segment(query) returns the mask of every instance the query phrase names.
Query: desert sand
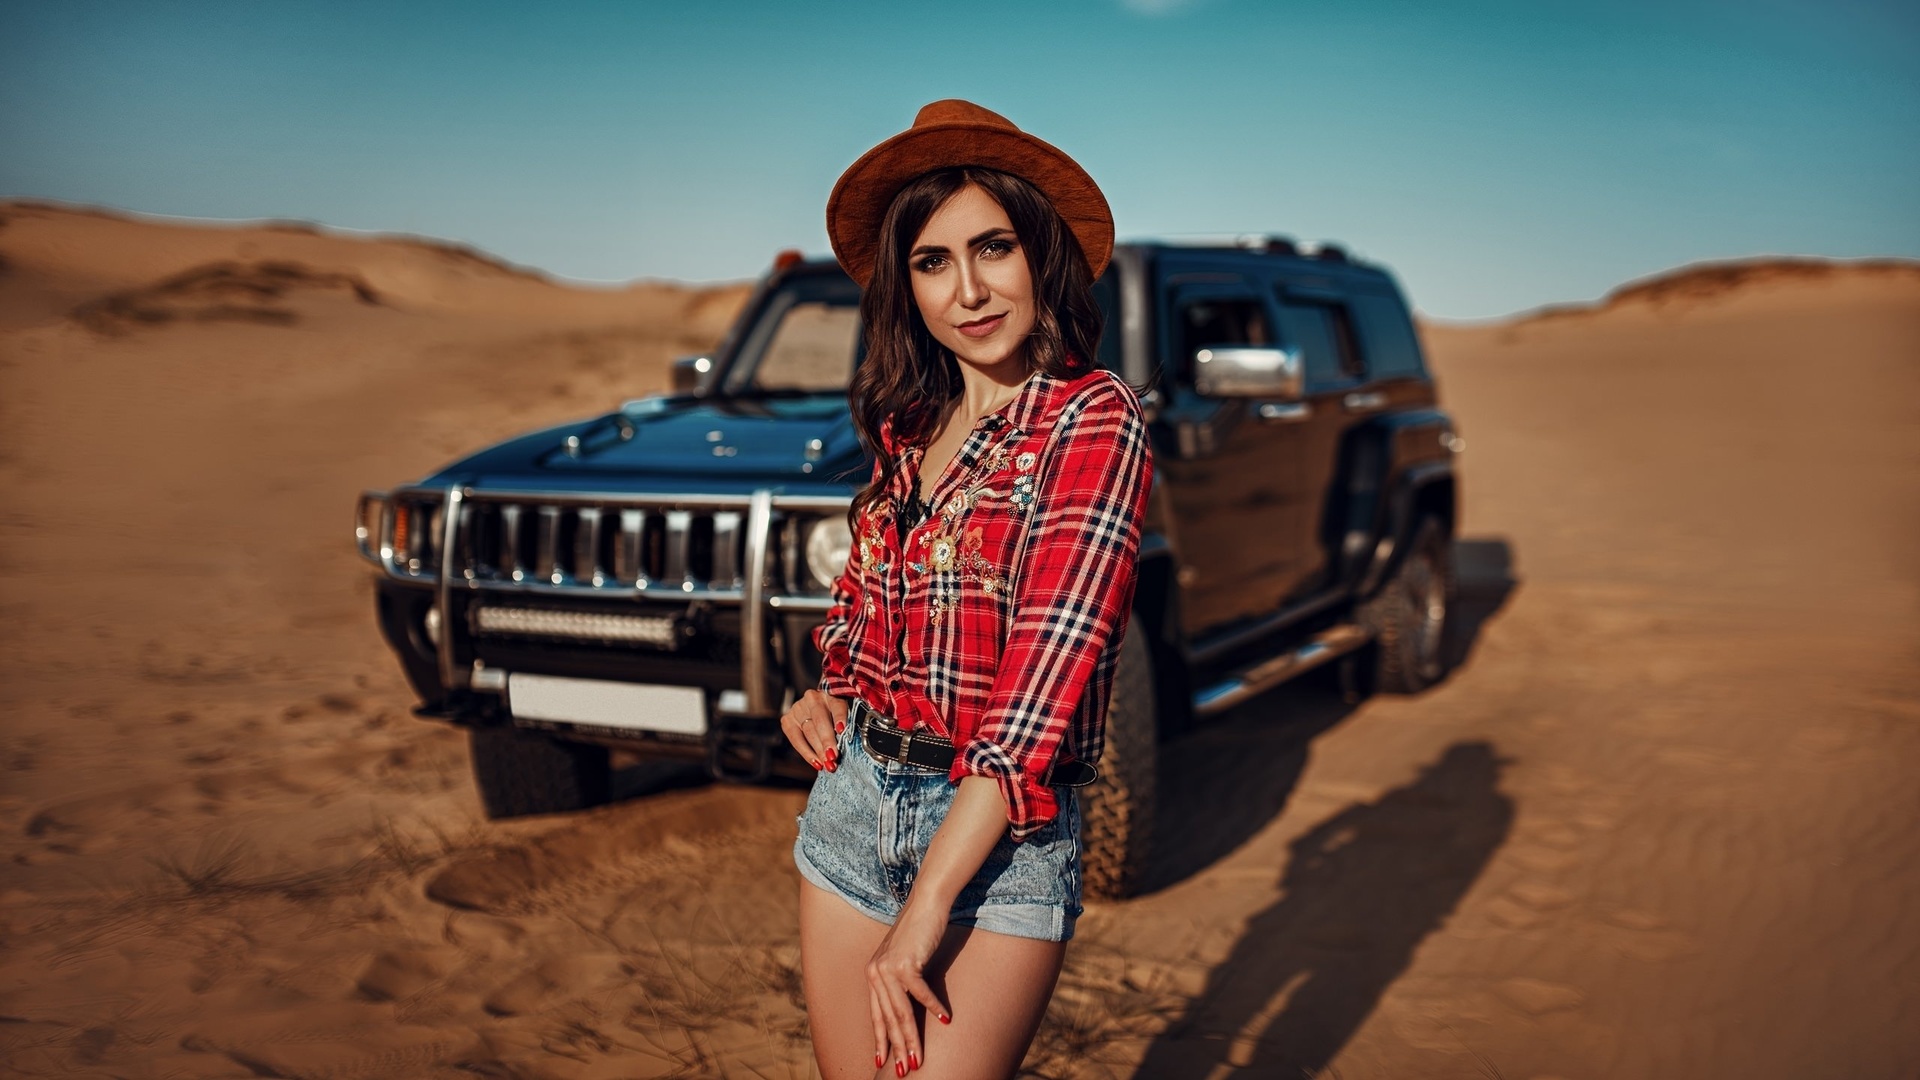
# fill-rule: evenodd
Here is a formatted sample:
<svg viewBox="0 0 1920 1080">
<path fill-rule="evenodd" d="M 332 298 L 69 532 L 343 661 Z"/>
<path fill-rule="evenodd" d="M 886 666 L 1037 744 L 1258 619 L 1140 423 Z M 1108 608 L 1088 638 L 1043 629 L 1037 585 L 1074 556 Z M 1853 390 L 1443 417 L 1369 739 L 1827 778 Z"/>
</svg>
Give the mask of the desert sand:
<svg viewBox="0 0 1920 1080">
<path fill-rule="evenodd" d="M 214 227 L 0 203 L 0 628 L 8 661 L 0 688 L 0 1072 L 29 1077 L 809 1077 L 789 849 L 804 788 L 713 785 L 683 768 L 628 766 L 619 803 L 590 813 L 506 823 L 483 821 L 458 733 L 408 715 L 412 700 L 372 623 L 370 570 L 354 556 L 349 520 L 356 492 L 414 478 L 470 447 L 662 388 L 668 358 L 709 347 L 746 294 L 743 287 L 572 288 L 448 245 L 286 226 Z M 1168 748 L 1154 889 L 1135 901 L 1090 906 L 1027 1074 L 1042 1077 L 1895 1077 L 1920 1062 L 1920 303 L 1920 268 L 1779 262 L 1683 271 L 1591 304 L 1488 325 L 1424 327 L 1443 397 L 1464 434 L 1460 668 L 1427 694 L 1346 705 L 1319 683 L 1283 687 Z"/>
</svg>

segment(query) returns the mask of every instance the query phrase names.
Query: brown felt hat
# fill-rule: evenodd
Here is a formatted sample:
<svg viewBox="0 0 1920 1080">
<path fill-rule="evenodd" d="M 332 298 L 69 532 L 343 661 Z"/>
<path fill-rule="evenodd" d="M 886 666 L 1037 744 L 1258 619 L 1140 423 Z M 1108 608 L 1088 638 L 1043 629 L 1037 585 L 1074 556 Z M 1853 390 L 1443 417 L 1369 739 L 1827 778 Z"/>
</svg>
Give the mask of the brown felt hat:
<svg viewBox="0 0 1920 1080">
<path fill-rule="evenodd" d="M 1104 196 L 1087 172 L 1061 150 L 1019 129 L 1003 116 L 962 99 L 944 99 L 921 107 L 910 128 L 870 149 L 843 173 L 834 186 L 827 205 L 827 228 L 835 256 L 862 288 L 870 279 L 878 252 L 881 225 L 893 198 L 912 179 L 939 168 L 973 165 L 996 169 L 1025 179 L 1046 195 L 1076 237 L 1096 280 L 1110 259 L 1114 234 L 1112 215 Z"/>
</svg>

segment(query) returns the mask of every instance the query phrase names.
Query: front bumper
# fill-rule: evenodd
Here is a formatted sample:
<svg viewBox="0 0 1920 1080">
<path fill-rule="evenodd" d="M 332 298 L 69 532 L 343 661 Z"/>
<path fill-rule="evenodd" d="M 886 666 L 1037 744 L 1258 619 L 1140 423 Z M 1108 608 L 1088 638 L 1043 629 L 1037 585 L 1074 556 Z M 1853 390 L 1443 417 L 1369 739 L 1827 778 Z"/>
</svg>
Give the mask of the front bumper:
<svg viewBox="0 0 1920 1080">
<path fill-rule="evenodd" d="M 845 514 L 851 496 L 778 494 L 766 489 L 743 495 L 675 495 L 478 490 L 457 486 L 366 493 L 355 511 L 359 552 L 381 571 L 378 590 L 381 627 L 421 698 L 423 713 L 465 723 L 512 721 L 505 690 L 511 672 L 701 688 L 707 694 L 711 733 L 765 733 L 796 691 L 817 682 L 820 661 L 810 635 L 831 603 L 799 563 L 804 530 L 815 518 Z M 579 724 L 568 735 L 596 741 L 679 745 L 678 737 L 623 729 L 595 731 Z M 556 726 L 550 721 L 513 720 L 523 727 Z"/>
</svg>

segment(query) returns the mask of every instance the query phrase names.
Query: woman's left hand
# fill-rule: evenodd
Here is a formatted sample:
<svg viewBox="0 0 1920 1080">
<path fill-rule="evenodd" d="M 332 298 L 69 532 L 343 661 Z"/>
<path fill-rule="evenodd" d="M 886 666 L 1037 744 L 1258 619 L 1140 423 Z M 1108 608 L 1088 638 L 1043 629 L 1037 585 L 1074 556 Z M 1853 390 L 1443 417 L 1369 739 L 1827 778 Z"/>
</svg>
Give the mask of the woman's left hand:
<svg viewBox="0 0 1920 1080">
<path fill-rule="evenodd" d="M 893 1059 L 897 1077 L 920 1067 L 922 1047 L 912 1005 L 916 1000 L 943 1023 L 950 1022 L 950 1011 L 922 976 L 947 928 L 947 911 L 933 912 L 924 905 L 917 906 L 910 899 L 866 966 L 876 1038 L 876 1069 Z"/>
</svg>

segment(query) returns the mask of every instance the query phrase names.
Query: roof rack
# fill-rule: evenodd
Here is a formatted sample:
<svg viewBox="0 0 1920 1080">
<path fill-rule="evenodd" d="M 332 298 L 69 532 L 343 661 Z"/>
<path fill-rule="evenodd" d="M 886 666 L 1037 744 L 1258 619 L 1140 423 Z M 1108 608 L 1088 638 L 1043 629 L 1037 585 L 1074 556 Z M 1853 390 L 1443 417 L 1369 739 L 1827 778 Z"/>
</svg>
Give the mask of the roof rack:
<svg viewBox="0 0 1920 1080">
<path fill-rule="evenodd" d="M 1149 242 L 1172 247 L 1195 248 L 1231 248 L 1253 252 L 1315 259 L 1329 262 L 1352 263 L 1357 262 L 1342 245 L 1328 241 L 1299 241 L 1285 234 L 1246 233 L 1237 235 L 1203 234 L 1164 237 Z"/>
<path fill-rule="evenodd" d="M 1281 255 L 1299 255 L 1298 247 L 1291 237 L 1275 234 L 1246 234 L 1236 238 L 1236 245 L 1246 250 Z"/>
<path fill-rule="evenodd" d="M 1333 242 L 1321 241 L 1303 245 L 1300 253 L 1305 257 L 1332 262 L 1350 263 L 1352 260 L 1345 248 Z"/>
</svg>

